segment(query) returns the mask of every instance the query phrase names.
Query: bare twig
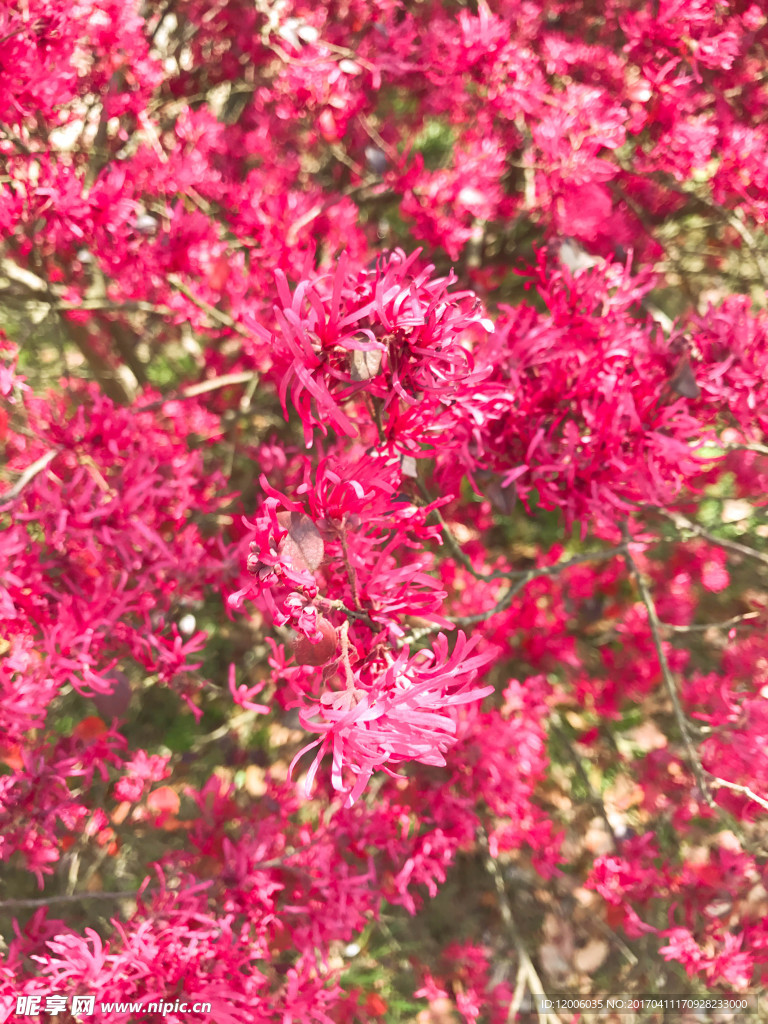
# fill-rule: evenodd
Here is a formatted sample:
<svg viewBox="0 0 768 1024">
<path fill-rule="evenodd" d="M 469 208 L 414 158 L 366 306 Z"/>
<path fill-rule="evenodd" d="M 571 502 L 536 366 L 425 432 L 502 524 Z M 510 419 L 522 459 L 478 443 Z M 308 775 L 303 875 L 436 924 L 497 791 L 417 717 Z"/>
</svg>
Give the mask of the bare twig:
<svg viewBox="0 0 768 1024">
<path fill-rule="evenodd" d="M 746 443 L 742 444 L 738 444 L 728 445 L 724 447 L 724 451 L 749 451 L 764 455 L 768 455 L 768 446 L 757 443 Z"/>
<path fill-rule="evenodd" d="M 317 203 L 291 225 L 287 235 L 287 241 L 289 245 L 295 243 L 301 230 L 318 217 L 334 206 L 339 204 L 343 199 L 364 192 L 368 189 L 378 188 L 380 195 L 389 195 L 391 190 L 382 185 L 378 178 L 372 176 L 364 181 L 347 187 L 322 202 Z"/>
<path fill-rule="evenodd" d="M 646 582 L 629 549 L 629 532 L 625 525 L 624 530 L 625 539 L 624 556 L 630 572 L 635 579 L 647 612 L 652 637 L 662 675 L 674 712 L 686 750 L 688 761 L 704 800 L 711 807 L 715 806 L 693 739 L 692 732 L 682 707 L 675 680 L 672 674 L 664 648 L 661 633 L 662 627 L 653 598 Z"/>
<path fill-rule="evenodd" d="M 26 485 L 36 476 L 45 469 L 58 453 L 58 449 L 54 449 L 46 453 L 25 469 L 19 479 L 10 490 L 3 495 L 0 495 L 0 506 L 7 504 L 14 500 L 21 492 Z"/>
<path fill-rule="evenodd" d="M 752 258 L 758 275 L 764 286 L 768 289 L 768 266 L 754 236 L 736 211 L 728 209 L 717 202 L 708 195 L 703 194 L 701 188 L 694 184 L 685 184 L 677 182 L 670 174 L 658 173 L 657 178 L 663 186 L 676 193 L 684 196 L 713 213 L 722 222 L 729 224 L 742 238 Z M 633 168 L 626 161 L 618 161 L 624 170 L 631 174 Z M 628 199 L 625 193 L 623 198 Z"/>
<path fill-rule="evenodd" d="M 522 572 L 516 571 L 500 574 L 518 581 L 505 592 L 494 607 L 483 612 L 458 618 L 452 620 L 456 625 L 465 626 L 484 621 L 507 608 L 518 593 L 534 579 L 541 577 L 556 576 L 565 570 L 573 566 L 596 561 L 609 560 L 626 551 L 622 544 L 616 547 L 586 552 L 550 566 L 540 567 Z"/>
<path fill-rule="evenodd" d="M 673 523 L 679 531 L 687 530 L 716 546 L 728 551 L 744 556 L 768 565 L 768 555 L 748 546 L 732 540 L 717 537 L 699 524 L 680 513 L 659 508 L 654 510 Z"/>
<path fill-rule="evenodd" d="M 710 785 L 715 789 L 723 788 L 744 795 L 768 812 L 768 801 L 754 792 L 750 787 L 728 781 L 712 774 L 708 772 L 710 779 Z"/>
<path fill-rule="evenodd" d="M 619 848 L 618 838 L 608 816 L 604 801 L 594 788 L 582 760 L 574 749 L 568 736 L 558 723 L 557 716 L 553 714 L 550 718 L 549 723 L 550 727 L 560 740 L 567 748 L 569 756 L 581 780 L 587 791 L 590 803 L 597 809 L 609 833 L 615 851 Z"/>
<path fill-rule="evenodd" d="M 228 386 L 258 381 L 258 375 L 253 372 L 242 372 L 224 375 L 191 385 L 182 389 L 178 392 L 167 395 L 162 398 L 138 407 L 137 412 L 150 411 L 161 407 L 168 402 L 190 399 Z"/>
<path fill-rule="evenodd" d="M 620 545 L 616 547 L 588 552 L 551 566 L 546 566 L 521 572 L 516 570 L 496 571 L 485 575 L 471 572 L 476 578 L 490 581 L 498 579 L 507 579 L 516 581 L 499 599 L 493 607 L 483 612 L 450 619 L 455 626 L 464 627 L 485 621 L 508 608 L 516 596 L 533 580 L 540 577 L 556 576 L 565 570 L 575 565 L 614 558 L 625 551 L 624 546 Z M 401 648 L 405 643 L 416 642 L 444 627 L 437 624 L 428 624 L 411 630 L 409 634 L 401 639 L 398 644 Z M 454 543 L 448 542 L 454 551 L 459 546 L 448 531 L 446 537 L 451 537 Z"/>
<path fill-rule="evenodd" d="M 487 833 L 481 826 L 478 830 L 478 841 L 483 850 L 483 859 L 485 868 L 493 880 L 499 901 L 499 910 L 504 924 L 518 954 L 519 964 L 516 988 L 509 1008 L 508 1021 L 512 1021 L 520 1006 L 526 986 L 532 996 L 545 996 L 545 990 L 526 947 L 518 931 L 502 875 L 496 860 L 491 855 Z M 536 1010 L 540 1024 L 563 1024 L 556 1014 L 547 1012 L 537 1005 Z"/>
<path fill-rule="evenodd" d="M 357 619 L 365 622 L 374 632 L 378 632 L 381 628 L 380 624 L 376 623 L 370 616 L 369 612 L 351 608 L 346 605 L 339 599 L 329 599 L 319 596 L 315 598 L 314 603 L 326 610 L 330 610 L 341 611 L 349 618 Z"/>
<path fill-rule="evenodd" d="M 58 311 L 87 311 L 144 312 L 167 316 L 172 315 L 178 315 L 176 311 L 167 306 L 154 304 L 143 300 L 127 300 L 120 302 L 101 297 L 85 298 L 80 299 L 76 302 L 66 302 L 55 297 L 51 301 Z"/>
<path fill-rule="evenodd" d="M 228 451 L 224 473 L 227 480 L 231 479 L 234 467 L 238 438 L 238 432 L 237 415 L 232 415 L 227 438 Z M 238 411 L 240 417 L 247 417 L 251 411 L 254 397 L 259 381 L 259 375 L 254 373 L 251 380 L 244 383 L 248 384 L 239 398 Z"/>
<path fill-rule="evenodd" d="M 180 311 L 164 305 L 141 300 L 114 301 L 104 296 L 84 297 L 74 302 L 63 301 L 50 286 L 47 290 L 30 289 L 26 300 L 48 304 L 60 314 L 78 311 L 100 311 L 120 313 L 142 312 L 161 316 L 176 317 L 180 316 Z M 175 274 L 169 274 L 167 278 L 168 282 L 208 316 L 211 320 L 240 334 L 251 339 L 253 333 L 236 321 L 232 317 L 201 299 Z M 66 325 L 71 329 L 74 325 L 68 320 Z"/>
<path fill-rule="evenodd" d="M 139 890 L 124 890 L 118 891 L 84 892 L 67 894 L 51 895 L 46 897 L 25 899 L 12 899 L 0 901 L 0 910 L 42 907 L 58 904 L 84 902 L 90 900 L 121 899 L 126 898 L 136 898 Z"/>
<path fill-rule="evenodd" d="M 533 153 L 532 136 L 522 112 L 515 117 L 515 127 L 524 141 L 523 158 L 522 164 L 524 172 L 523 209 L 529 211 L 535 209 L 536 199 L 536 188 L 535 171 L 532 162 L 528 162 Z"/>
<path fill-rule="evenodd" d="M 717 622 L 687 625 L 676 625 L 665 622 L 660 622 L 660 626 L 665 630 L 677 633 L 705 632 L 711 629 L 728 629 L 745 622 L 759 618 L 762 613 L 755 611 L 735 616 L 727 620 Z"/>
<path fill-rule="evenodd" d="M 84 892 L 51 895 L 37 898 L 16 898 L 0 901 L 0 910 L 45 907 L 58 904 L 77 903 L 92 900 L 104 900 L 137 898 L 140 894 L 140 889 L 135 890 Z M 288 848 L 280 856 L 252 864 L 253 870 L 268 870 L 286 865 L 289 859 L 307 851 L 322 841 L 321 836 L 299 847 Z M 159 883 L 155 882 L 144 887 L 141 892 L 156 888 Z"/>
<path fill-rule="evenodd" d="M 729 211 L 715 204 L 711 204 L 717 209 L 721 210 L 724 217 L 727 221 L 741 237 L 751 255 L 764 287 L 768 290 L 768 270 L 763 255 L 759 249 L 755 238 L 738 215 L 737 211 Z"/>
<path fill-rule="evenodd" d="M 208 316 L 222 325 L 246 337 L 251 338 L 253 334 L 227 314 L 201 299 L 193 293 L 176 274 L 168 274 L 167 282 L 184 295 Z"/>
</svg>

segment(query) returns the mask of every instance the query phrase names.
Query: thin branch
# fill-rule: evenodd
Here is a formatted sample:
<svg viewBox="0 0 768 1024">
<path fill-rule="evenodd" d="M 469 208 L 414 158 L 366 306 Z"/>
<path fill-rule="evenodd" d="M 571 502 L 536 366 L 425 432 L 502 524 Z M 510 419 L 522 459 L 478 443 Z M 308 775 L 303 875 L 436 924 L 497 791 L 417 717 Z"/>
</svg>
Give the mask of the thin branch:
<svg viewBox="0 0 768 1024">
<path fill-rule="evenodd" d="M 586 552 L 550 566 L 540 567 L 522 572 L 512 571 L 502 574 L 511 579 L 517 579 L 516 583 L 505 592 L 493 608 L 483 612 L 458 618 L 452 620 L 456 625 L 463 626 L 470 625 L 484 621 L 507 608 L 518 593 L 534 579 L 541 577 L 549 577 L 556 576 L 565 570 L 576 565 L 603 560 L 609 560 L 625 552 L 624 544 L 611 548 Z"/>
<path fill-rule="evenodd" d="M 549 722 L 549 726 L 567 748 L 569 756 L 579 776 L 587 791 L 590 803 L 597 809 L 609 833 L 615 850 L 619 850 L 619 840 L 611 823 L 602 797 L 595 789 L 584 766 L 582 759 L 574 749 L 572 744 L 564 729 L 558 723 L 556 715 L 551 715 Z"/>
<path fill-rule="evenodd" d="M 486 621 L 493 616 L 507 609 L 517 595 L 534 579 L 541 577 L 556 576 L 565 570 L 575 565 L 612 558 L 623 553 L 625 549 L 623 545 L 612 548 L 587 552 L 551 566 L 541 567 L 522 572 L 516 571 L 497 571 L 477 578 L 488 580 L 503 578 L 510 580 L 514 579 L 518 581 L 506 591 L 493 607 L 483 612 L 449 619 L 455 626 L 463 627 Z M 408 643 L 417 642 L 442 628 L 439 624 L 429 624 L 411 630 L 409 634 L 398 641 L 398 648 Z"/>
<path fill-rule="evenodd" d="M 189 399 L 232 385 L 251 382 L 259 376 L 253 372 L 242 372 L 225 375 L 189 386 L 178 393 L 169 395 L 144 405 L 137 408 L 136 412 L 144 412 L 153 410 L 161 407 L 168 402 Z M 0 507 L 10 503 L 16 498 L 32 479 L 45 469 L 58 453 L 58 448 L 46 453 L 25 469 L 20 477 L 10 490 L 0 496 Z"/>
<path fill-rule="evenodd" d="M 60 904 L 84 902 L 90 900 L 103 900 L 136 898 L 148 889 L 154 889 L 159 883 L 149 883 L 144 889 L 115 891 L 85 892 L 66 894 L 56 894 L 45 897 L 33 898 L 11 899 L 0 901 L 0 910 L 43 907 Z M 322 841 L 322 837 L 318 837 L 299 847 L 289 848 L 280 856 L 252 864 L 253 870 L 265 870 L 285 866 L 290 858 L 304 853 Z"/>
<path fill-rule="evenodd" d="M 258 379 L 258 375 L 254 372 L 241 372 L 224 375 L 183 388 L 177 393 L 172 393 L 159 399 L 138 407 L 136 411 L 141 412 L 153 410 L 161 407 L 168 402 L 190 399 L 232 385 L 248 383 Z"/>
<path fill-rule="evenodd" d="M 523 209 L 527 211 L 534 210 L 536 203 L 536 181 L 533 163 L 529 163 L 528 158 L 533 154 L 532 136 L 524 117 L 522 113 L 517 113 L 514 124 L 524 142 L 522 166 L 524 182 L 523 197 Z"/>
<path fill-rule="evenodd" d="M 725 445 L 724 451 L 749 451 L 764 455 L 768 455 L 768 446 L 757 443 L 746 443 L 742 444 Z"/>
<path fill-rule="evenodd" d="M 764 285 L 768 290 L 768 266 L 754 236 L 735 210 L 730 210 L 718 203 L 708 195 L 704 195 L 699 188 L 679 183 L 669 174 L 657 172 L 657 180 L 661 179 L 659 183 L 670 190 L 686 197 L 702 206 L 716 215 L 720 221 L 729 224 L 740 236 L 744 242 L 752 258 L 758 275 Z M 632 167 L 626 161 L 619 164 L 625 172 L 632 173 Z"/>
<path fill-rule="evenodd" d="M 727 629 L 751 620 L 759 618 L 761 613 L 756 611 L 741 614 L 724 621 L 699 624 L 686 625 L 676 625 L 665 622 L 660 622 L 660 626 L 666 630 L 677 633 L 682 633 L 703 632 L 712 629 Z"/>
<path fill-rule="evenodd" d="M 139 890 L 125 890 L 121 891 L 84 892 L 68 894 L 54 895 L 46 897 L 26 899 L 12 899 L 0 901 L 0 910 L 10 909 L 44 907 L 57 904 L 84 902 L 88 900 L 120 899 L 127 898 L 136 898 Z"/>
<path fill-rule="evenodd" d="M 710 807 L 715 807 L 693 739 L 692 732 L 682 706 L 675 681 L 665 653 L 661 634 L 662 624 L 659 618 L 654 601 L 647 584 L 629 549 L 629 533 L 625 525 L 624 530 L 625 537 L 624 556 L 631 574 L 636 580 L 647 613 L 653 641 L 663 678 L 686 750 L 689 763 L 703 798 Z"/>
<path fill-rule="evenodd" d="M 82 298 L 75 302 L 64 301 L 52 290 L 46 291 L 32 290 L 26 300 L 39 302 L 48 304 L 61 314 L 74 311 L 109 311 L 118 313 L 133 312 L 142 312 L 165 316 L 178 317 L 180 311 L 164 305 L 152 303 L 144 300 L 127 300 L 119 302 L 103 297 Z M 168 274 L 167 281 L 201 310 L 212 320 L 248 338 L 252 338 L 252 333 L 227 314 L 201 299 L 175 274 Z M 72 325 L 67 321 L 68 326 Z"/>
<path fill-rule="evenodd" d="M 370 613 L 365 611 L 348 607 L 339 599 L 329 599 L 319 596 L 315 598 L 314 603 L 326 610 L 342 611 L 348 618 L 352 618 L 364 621 L 372 631 L 377 632 L 381 631 L 381 625 L 371 618 Z"/>
<path fill-rule="evenodd" d="M 363 611 L 359 598 L 356 573 L 351 561 L 347 540 L 346 530 L 346 526 L 342 525 L 341 529 L 337 531 L 341 542 L 344 560 L 353 600 L 356 607 L 359 611 Z"/>
<path fill-rule="evenodd" d="M 768 290 L 768 271 L 763 254 L 759 249 L 755 238 L 738 215 L 737 211 L 729 211 L 712 204 L 718 209 L 723 209 L 723 215 L 727 221 L 741 237 L 751 255 L 758 273 L 762 281 L 763 286 Z"/>
<path fill-rule="evenodd" d="M 710 784 L 714 789 L 722 788 L 730 790 L 744 795 L 768 812 L 768 800 L 759 796 L 750 787 L 728 781 L 712 774 L 707 772 L 710 777 Z"/>
<path fill-rule="evenodd" d="M 14 500 L 34 477 L 44 470 L 55 457 L 59 453 L 57 448 L 46 453 L 25 469 L 21 476 L 14 486 L 7 492 L 3 495 L 0 495 L 0 506 L 7 504 Z"/>
<path fill-rule="evenodd" d="M 175 288 L 184 295 L 208 316 L 222 325 L 248 338 L 252 338 L 252 333 L 236 321 L 232 317 L 201 299 L 192 292 L 176 274 L 168 274 L 166 280 Z"/>
<path fill-rule="evenodd" d="M 483 573 L 475 569 L 470 559 L 460 546 L 438 507 L 431 509 L 429 514 L 436 517 L 441 527 L 442 535 L 454 558 L 476 579 L 486 581 L 496 578 L 505 578 L 508 574 L 503 572 Z M 429 502 L 430 497 L 423 483 L 419 478 L 418 482 L 421 492 L 426 501 Z"/>
<path fill-rule="evenodd" d="M 698 536 L 712 544 L 721 548 L 744 556 L 768 565 L 768 555 L 735 541 L 718 537 L 707 530 L 698 523 L 679 513 L 657 507 L 656 511 L 674 524 L 679 531 L 688 530 Z"/>
<path fill-rule="evenodd" d="M 343 199 L 364 192 L 368 189 L 378 189 L 377 196 L 387 196 L 392 194 L 392 190 L 383 185 L 379 178 L 372 176 L 364 181 L 357 184 L 348 186 L 325 200 L 317 203 L 308 211 L 292 224 L 288 232 L 287 241 L 289 245 L 295 243 L 301 230 L 318 217 L 334 206 L 339 204 Z"/>
<path fill-rule="evenodd" d="M 491 855 L 487 833 L 481 825 L 478 829 L 478 841 L 483 850 L 483 859 L 486 870 L 493 879 L 499 901 L 499 909 L 502 920 L 518 954 L 519 966 L 516 989 L 509 1009 L 508 1020 L 512 1020 L 522 1000 L 523 991 L 526 986 L 532 996 L 545 996 L 545 990 L 526 947 L 518 931 L 502 875 L 496 861 Z M 556 1014 L 545 1011 L 538 1005 L 536 1009 L 540 1024 L 563 1024 Z"/>
<path fill-rule="evenodd" d="M 357 116 L 359 122 L 372 141 L 382 150 L 391 162 L 396 162 L 398 158 L 398 153 L 396 148 L 390 145 L 385 141 L 376 128 L 369 120 L 362 111 Z"/>
<path fill-rule="evenodd" d="M 95 311 L 134 312 L 144 312 L 167 316 L 177 315 L 179 313 L 167 306 L 155 304 L 142 300 L 127 300 L 119 302 L 99 297 L 78 299 L 78 302 L 66 302 L 54 297 L 52 303 L 58 311 Z"/>
<path fill-rule="evenodd" d="M 192 752 L 198 753 L 211 743 L 217 742 L 230 734 L 235 732 L 242 726 L 252 725 L 258 718 L 258 713 L 250 710 L 245 710 L 230 718 L 221 726 L 214 730 L 195 739 L 190 748 Z"/>
</svg>

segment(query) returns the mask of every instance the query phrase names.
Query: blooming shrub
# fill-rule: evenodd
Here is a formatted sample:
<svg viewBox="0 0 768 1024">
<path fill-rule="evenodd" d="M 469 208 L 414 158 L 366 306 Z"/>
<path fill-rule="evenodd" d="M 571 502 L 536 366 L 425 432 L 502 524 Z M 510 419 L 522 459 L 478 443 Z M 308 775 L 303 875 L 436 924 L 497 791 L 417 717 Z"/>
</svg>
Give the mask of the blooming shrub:
<svg viewBox="0 0 768 1024">
<path fill-rule="evenodd" d="M 580 4 L 541 0 L 159 3 L 11 0 L 0 14 L 0 308 L 0 872 L 0 1020 L 199 1021 L 499 1021 L 528 1018 L 536 994 L 752 997 L 768 980 L 766 569 L 768 425 L 766 16 L 759 4 L 658 0 Z"/>
</svg>

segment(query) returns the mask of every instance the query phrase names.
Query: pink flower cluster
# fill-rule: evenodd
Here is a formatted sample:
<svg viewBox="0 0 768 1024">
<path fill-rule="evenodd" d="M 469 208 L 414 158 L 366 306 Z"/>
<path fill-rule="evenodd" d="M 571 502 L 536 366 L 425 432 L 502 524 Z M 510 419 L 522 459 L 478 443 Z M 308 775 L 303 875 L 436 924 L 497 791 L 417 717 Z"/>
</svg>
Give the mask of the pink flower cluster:
<svg viewBox="0 0 768 1024">
<path fill-rule="evenodd" d="M 510 943 L 514 875 L 542 902 L 570 899 L 688 985 L 751 993 L 768 982 L 768 906 L 764 832 L 768 803 L 765 507 L 768 478 L 768 274 L 762 238 L 768 214 L 768 19 L 757 2 L 503 0 L 465 4 L 372 0 L 139 4 L 133 0 L 11 0 L 0 13 L 0 311 L 0 760 L 0 1022 L 16 1020 L 18 996 L 84 996 L 141 1007 L 97 1012 L 93 1021 L 149 1021 L 153 1001 L 210 1002 L 210 1012 L 170 1012 L 166 1021 L 361 1023 L 387 1014 L 392 988 L 361 944 L 403 914 L 426 913 L 457 866 L 485 873 L 484 935 L 447 935 L 441 952 L 408 949 L 424 1024 L 452 1007 L 468 1022 L 509 1020 L 537 969 L 553 991 L 576 974 L 574 950 L 562 942 L 558 962 Z"/>
</svg>

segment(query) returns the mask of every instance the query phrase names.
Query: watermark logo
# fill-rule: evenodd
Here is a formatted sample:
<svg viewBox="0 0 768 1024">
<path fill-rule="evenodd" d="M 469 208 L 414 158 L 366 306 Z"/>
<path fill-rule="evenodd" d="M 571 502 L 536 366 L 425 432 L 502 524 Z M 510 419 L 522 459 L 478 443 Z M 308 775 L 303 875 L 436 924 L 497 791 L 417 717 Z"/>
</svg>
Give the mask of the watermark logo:
<svg viewBox="0 0 768 1024">
<path fill-rule="evenodd" d="M 178 999 L 174 1001 L 135 1002 L 103 1002 L 99 1004 L 101 1013 L 114 1012 L 126 1013 L 153 1012 L 161 1014 L 176 1013 L 211 1013 L 211 1002 L 189 1002 Z M 16 997 L 16 1016 L 33 1016 L 43 1012 L 55 1016 L 66 1011 L 68 1007 L 67 996 L 53 994 L 49 995 L 24 995 Z M 69 1006 L 72 1015 L 81 1017 L 93 1015 L 96 1009 L 95 996 L 72 996 Z"/>
</svg>

